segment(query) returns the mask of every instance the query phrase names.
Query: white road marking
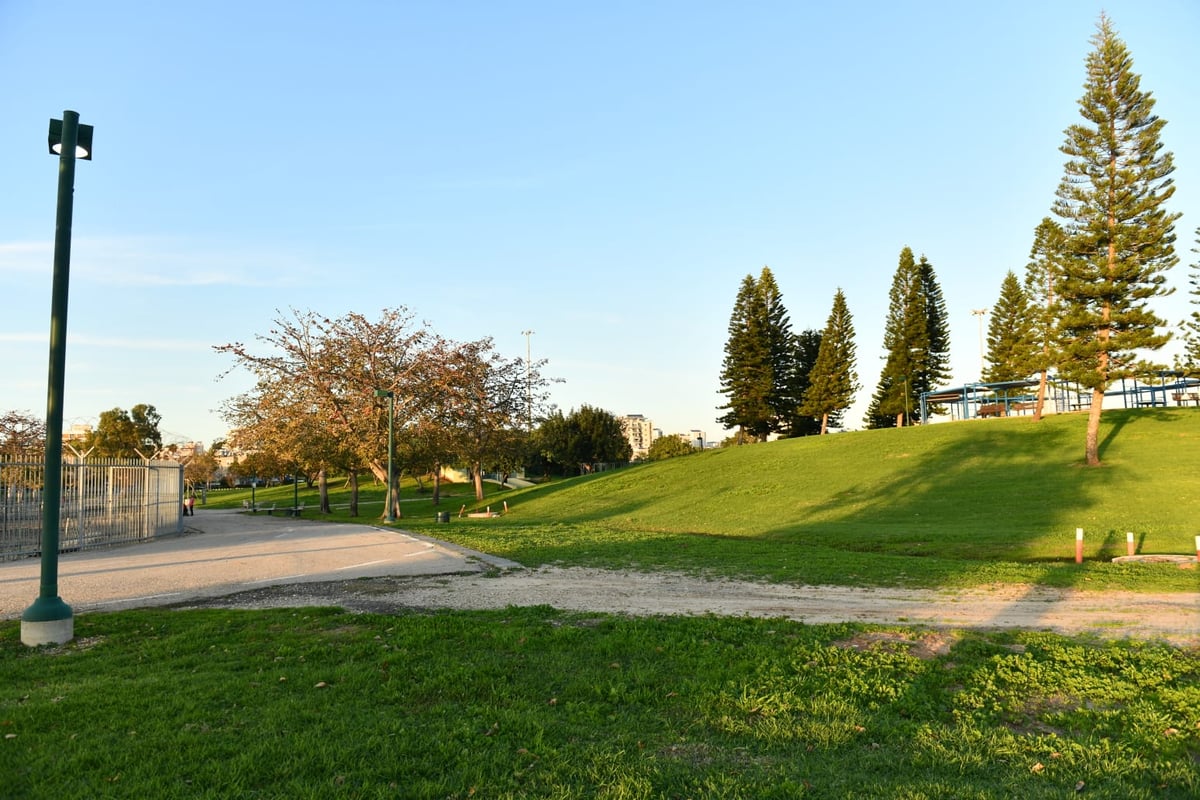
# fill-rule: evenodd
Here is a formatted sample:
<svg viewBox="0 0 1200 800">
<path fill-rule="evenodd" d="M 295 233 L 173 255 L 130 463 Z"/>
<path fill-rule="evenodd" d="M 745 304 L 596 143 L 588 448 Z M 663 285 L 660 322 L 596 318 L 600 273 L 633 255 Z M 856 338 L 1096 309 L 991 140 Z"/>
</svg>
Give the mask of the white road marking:
<svg viewBox="0 0 1200 800">
<path fill-rule="evenodd" d="M 285 581 L 297 578 L 307 577 L 308 573 L 300 573 L 292 575 L 275 577 L 245 582 L 247 584 L 263 583 L 275 581 Z"/>
<path fill-rule="evenodd" d="M 382 559 L 338 568 L 338 571 L 353 569 L 369 566 L 382 563 L 386 563 L 391 559 Z"/>
</svg>

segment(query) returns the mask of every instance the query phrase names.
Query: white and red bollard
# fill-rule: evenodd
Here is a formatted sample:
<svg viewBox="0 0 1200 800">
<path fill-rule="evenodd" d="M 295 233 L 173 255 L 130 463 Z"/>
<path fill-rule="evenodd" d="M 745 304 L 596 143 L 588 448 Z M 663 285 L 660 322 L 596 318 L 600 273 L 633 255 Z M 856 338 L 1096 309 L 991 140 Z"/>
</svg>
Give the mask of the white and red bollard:
<svg viewBox="0 0 1200 800">
<path fill-rule="evenodd" d="M 1127 532 L 1126 538 L 1127 552 L 1127 556 L 1131 556 L 1135 555 L 1135 551 L 1134 532 Z"/>
<path fill-rule="evenodd" d="M 1082 528 L 1077 528 L 1076 531 L 1075 556 L 1075 563 L 1082 564 L 1083 560 L 1083 545 L 1084 533 Z"/>
</svg>

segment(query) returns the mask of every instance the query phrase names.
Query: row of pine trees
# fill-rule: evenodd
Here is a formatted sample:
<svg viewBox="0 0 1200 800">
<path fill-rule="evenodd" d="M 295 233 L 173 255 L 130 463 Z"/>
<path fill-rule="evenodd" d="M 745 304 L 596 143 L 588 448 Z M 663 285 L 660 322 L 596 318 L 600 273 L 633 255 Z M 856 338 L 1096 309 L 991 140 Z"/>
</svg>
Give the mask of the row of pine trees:
<svg viewBox="0 0 1200 800">
<path fill-rule="evenodd" d="M 1166 209 L 1175 189 L 1173 156 L 1160 142 L 1165 121 L 1155 114 L 1152 93 L 1142 90 L 1129 53 L 1106 15 L 1101 15 L 1085 65 L 1087 76 L 1078 106 L 1083 121 L 1067 128 L 1061 151 L 1067 158 L 1049 215 L 1038 224 L 1023 282 L 1010 270 L 990 317 L 985 383 L 1041 377 L 1035 418 L 1040 418 L 1047 380 L 1053 375 L 1091 392 L 1084 457 L 1089 465 L 1099 464 L 1098 435 L 1105 391 L 1119 379 L 1144 376 L 1158 367 L 1145 359 L 1170 339 L 1167 323 L 1153 312 L 1148 302 L 1170 293 L 1165 274 L 1176 263 L 1174 226 L 1180 215 Z M 727 403 L 719 421 L 751 440 L 820 432 L 841 421 L 857 390 L 852 322 L 840 288 L 825 330 L 793 335 L 775 279 L 765 267 L 758 280 L 747 275 L 735 302 L 720 380 Z M 868 427 L 902 426 L 921 420 L 918 397 L 949 379 L 948 314 L 931 264 L 905 247 L 892 286 L 884 338 L 885 364 L 864 421 Z M 1200 375 L 1200 311 L 1183 324 L 1184 353 L 1175 366 L 1185 374 Z M 1200 304 L 1200 262 L 1191 278 L 1193 303 Z"/>
<path fill-rule="evenodd" d="M 737 429 L 740 441 L 763 441 L 772 435 L 788 437 L 827 433 L 829 426 L 839 427 L 859 388 L 853 322 L 842 288 L 837 289 L 824 330 L 794 333 L 777 283 L 769 267 L 764 267 L 758 278 L 748 274 L 741 284 L 730 320 L 721 377 L 721 391 L 729 398 L 718 421 L 727 427 Z M 902 426 L 920 419 L 919 397 L 949 378 L 949 337 L 946 305 L 931 262 L 924 256 L 917 260 L 910 247 L 903 248 L 889 294 L 889 309 L 884 335 L 885 363 L 864 423 L 871 428 Z"/>
</svg>

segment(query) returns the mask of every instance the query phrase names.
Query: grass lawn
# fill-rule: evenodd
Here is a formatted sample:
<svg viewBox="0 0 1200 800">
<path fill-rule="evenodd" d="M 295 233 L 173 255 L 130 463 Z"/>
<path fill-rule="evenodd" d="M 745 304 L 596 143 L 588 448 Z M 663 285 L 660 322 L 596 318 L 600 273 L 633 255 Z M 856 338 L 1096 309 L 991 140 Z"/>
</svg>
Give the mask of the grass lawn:
<svg viewBox="0 0 1200 800">
<path fill-rule="evenodd" d="M 29 650 L 19 644 L 17 621 L 0 624 L 0 794 L 9 798 L 579 798 L 1063 798 L 1196 798 L 1200 793 L 1200 654 L 1156 645 L 1072 640 L 1041 633 L 946 633 L 855 625 L 811 626 L 779 620 L 696 618 L 634 619 L 533 608 L 500 611 L 354 615 L 327 609 L 170 611 L 163 609 L 82 615 L 70 646 Z"/>
<path fill-rule="evenodd" d="M 1200 409 L 1107 411 L 1101 434 L 1104 467 L 1082 467 L 1085 415 L 1052 416 L 1035 425 L 1030 418 L 993 419 L 895 430 L 857 432 L 725 449 L 509 493 L 510 515 L 496 520 L 457 520 L 437 527 L 420 515 L 404 525 L 524 563 L 681 570 L 803 584 L 938 586 L 984 585 L 997 582 L 1140 591 L 1199 591 L 1200 571 L 1161 565 L 1113 565 L 1110 558 L 1125 554 L 1126 532 L 1134 532 L 1138 552 L 1193 554 L 1200 527 Z M 1075 528 L 1085 530 L 1085 565 L 1074 564 Z"/>
<path fill-rule="evenodd" d="M 1200 408 L 1106 411 L 1101 432 L 1103 467 L 1082 467 L 1085 414 L 1051 416 L 1036 424 L 1026 416 L 796 439 L 715 451 L 514 491 L 487 484 L 488 499 L 476 504 L 470 485 L 450 484 L 438 509 L 409 482 L 402 490 L 403 527 L 532 565 L 550 564 L 683 571 L 802 584 L 938 587 L 1009 583 L 1140 591 L 1200 591 L 1200 571 L 1164 565 L 1113 565 L 1111 558 L 1125 553 L 1126 532 L 1133 532 L 1139 553 L 1193 553 L 1200 524 Z M 382 511 L 382 486 L 367 484 L 363 491 L 362 520 L 375 522 Z M 471 520 L 455 516 L 461 506 L 498 508 L 507 501 L 511 513 L 499 519 Z M 238 507 L 250 490 L 210 493 L 209 506 Z M 292 486 L 257 491 L 258 501 L 292 503 Z M 338 482 L 331 493 L 335 519 L 346 519 L 347 492 Z M 1074 565 L 1075 528 L 1085 530 L 1085 564 Z M 317 504 L 316 491 L 301 490 L 299 499 L 311 509 Z M 435 524 L 435 510 L 452 511 L 452 524 Z"/>
<path fill-rule="evenodd" d="M 30 650 L 19 643 L 19 621 L 0 624 L 0 796 L 16 798 L 908 798 L 1200 798 L 1200 652 L 1153 643 L 1111 642 L 1033 632 L 972 632 L 732 618 L 640 618 L 514 607 L 503 611 L 355 615 L 331 608 L 253 611 L 161 609 L 79 615 L 74 643 Z M 1168 591 L 1200 590 L 1197 570 L 1110 564 L 1132 529 L 1142 551 L 1190 553 L 1200 517 L 1200 409 L 1106 413 L 1102 469 L 1082 468 L 1083 417 L 996 420 L 795 440 L 719 451 L 516 491 L 491 488 L 483 505 L 510 504 L 505 517 L 436 524 L 430 498 L 407 485 L 399 525 L 526 563 L 674 570 L 810 584 L 950 586 L 1005 582 Z M 437 511 L 476 506 L 470 487 L 451 486 Z M 383 488 L 363 490 L 362 522 L 377 522 Z M 211 492 L 208 507 L 240 507 L 248 492 Z M 256 491 L 258 501 L 292 503 L 292 486 Z M 1086 531 L 1086 564 L 1073 564 L 1074 528 Z M 333 486 L 334 519 L 347 519 L 345 489 Z M 316 491 L 300 490 L 300 501 L 315 509 Z"/>
</svg>

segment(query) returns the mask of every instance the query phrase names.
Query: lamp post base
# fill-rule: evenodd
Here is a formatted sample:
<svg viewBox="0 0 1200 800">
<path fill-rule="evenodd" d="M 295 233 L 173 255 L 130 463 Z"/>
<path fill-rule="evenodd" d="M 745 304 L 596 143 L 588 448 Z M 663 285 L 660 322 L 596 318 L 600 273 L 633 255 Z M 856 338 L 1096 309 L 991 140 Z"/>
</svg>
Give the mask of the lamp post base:
<svg viewBox="0 0 1200 800">
<path fill-rule="evenodd" d="M 32 647 L 48 644 L 63 644 L 72 640 L 74 635 L 74 621 L 72 609 L 58 597 L 51 599 L 39 597 L 22 615 L 21 626 L 21 640 L 24 645 Z"/>
</svg>

